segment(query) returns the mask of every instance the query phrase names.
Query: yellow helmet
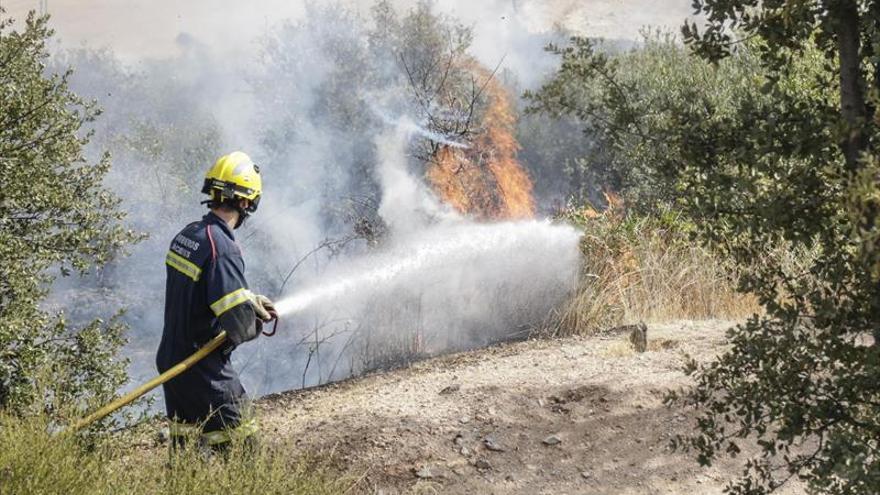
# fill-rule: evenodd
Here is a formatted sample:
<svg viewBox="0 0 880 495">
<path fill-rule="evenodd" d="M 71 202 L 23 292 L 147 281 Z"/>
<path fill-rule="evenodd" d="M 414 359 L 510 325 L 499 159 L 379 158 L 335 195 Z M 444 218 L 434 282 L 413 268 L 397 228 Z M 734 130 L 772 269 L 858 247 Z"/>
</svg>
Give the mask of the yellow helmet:
<svg viewBox="0 0 880 495">
<path fill-rule="evenodd" d="M 247 209 L 248 213 L 256 211 L 262 192 L 262 182 L 258 167 L 246 153 L 236 151 L 219 158 L 209 170 L 206 175 L 202 192 L 212 197 L 206 202 L 222 202 L 238 198 L 250 200 L 250 205 Z"/>
</svg>

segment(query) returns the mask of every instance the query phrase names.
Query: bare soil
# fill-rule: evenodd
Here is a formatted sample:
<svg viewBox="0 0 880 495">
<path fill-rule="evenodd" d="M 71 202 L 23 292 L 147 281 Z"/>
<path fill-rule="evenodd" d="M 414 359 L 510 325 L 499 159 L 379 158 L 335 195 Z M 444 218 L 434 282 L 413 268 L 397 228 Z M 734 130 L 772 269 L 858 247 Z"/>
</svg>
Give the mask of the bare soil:
<svg viewBox="0 0 880 495">
<path fill-rule="evenodd" d="M 721 493 L 724 485 L 742 472 L 739 461 L 724 461 L 702 469 L 690 455 L 669 450 L 670 438 L 693 429 L 693 418 L 686 412 L 669 409 L 661 403 L 666 392 L 689 385 L 681 370 L 686 354 L 705 361 L 724 349 L 727 322 L 713 321 L 649 325 L 647 353 L 633 352 L 627 334 L 529 341 L 431 359 L 401 370 L 373 375 L 316 389 L 280 394 L 262 399 L 258 405 L 265 439 L 294 439 L 303 452 L 330 453 L 337 464 L 360 480 L 354 490 L 362 493 L 609 494 L 636 494 Z M 804 493 L 803 487 L 791 483 L 778 493 Z"/>
</svg>

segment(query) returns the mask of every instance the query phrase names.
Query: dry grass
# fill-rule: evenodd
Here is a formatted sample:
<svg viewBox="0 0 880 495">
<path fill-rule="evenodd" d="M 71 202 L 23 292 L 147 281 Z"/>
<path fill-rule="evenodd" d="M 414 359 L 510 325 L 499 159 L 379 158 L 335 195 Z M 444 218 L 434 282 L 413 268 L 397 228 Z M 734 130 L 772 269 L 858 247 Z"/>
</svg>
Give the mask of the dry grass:
<svg viewBox="0 0 880 495">
<path fill-rule="evenodd" d="M 172 456 L 166 449 L 149 446 L 132 434 L 116 435 L 85 440 L 73 435 L 47 433 L 49 422 L 43 417 L 20 418 L 0 411 L 0 494 L 62 494 L 66 495 L 191 493 L 208 494 L 335 494 L 344 492 L 353 485 L 350 479 L 336 476 L 324 464 L 304 458 L 295 448 L 261 448 L 255 453 L 239 445 L 233 446 L 226 457 L 218 456 L 208 459 L 195 448 L 185 449 Z"/>
<path fill-rule="evenodd" d="M 636 354 L 636 352 L 631 344 L 626 341 L 613 341 L 599 351 L 603 356 L 613 358 L 628 357 Z"/>
<path fill-rule="evenodd" d="M 689 227 L 680 217 L 671 212 L 662 212 L 657 217 L 641 218 L 625 214 L 612 208 L 601 214 L 587 208 L 566 212 L 563 217 L 584 227 L 585 234 L 581 244 L 584 266 L 578 289 L 568 305 L 550 328 L 553 333 L 561 335 L 588 334 L 618 325 L 640 321 L 657 322 L 681 319 L 706 319 L 711 318 L 740 319 L 759 311 L 759 306 L 753 297 L 735 291 L 735 269 L 718 259 L 708 250 L 692 242 L 688 234 Z"/>
</svg>

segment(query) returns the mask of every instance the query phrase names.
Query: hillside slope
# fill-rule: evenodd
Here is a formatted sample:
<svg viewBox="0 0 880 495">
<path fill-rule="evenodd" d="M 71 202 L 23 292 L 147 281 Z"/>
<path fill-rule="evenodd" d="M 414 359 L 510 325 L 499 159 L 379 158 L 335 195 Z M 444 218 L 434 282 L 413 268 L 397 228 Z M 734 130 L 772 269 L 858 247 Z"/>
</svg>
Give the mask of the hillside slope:
<svg viewBox="0 0 880 495">
<path fill-rule="evenodd" d="M 649 327 L 649 352 L 634 354 L 625 335 L 523 342 L 429 360 L 403 370 L 380 374 L 326 387 L 265 397 L 259 404 L 265 437 L 270 443 L 277 438 L 295 439 L 302 451 L 330 453 L 337 464 L 360 479 L 356 489 L 362 493 L 625 494 L 678 493 L 720 493 L 725 483 L 738 475 L 739 465 L 726 462 L 704 469 L 684 454 L 669 451 L 669 438 L 692 427 L 691 418 L 662 406 L 663 393 L 689 383 L 680 370 L 685 354 L 707 360 L 723 348 L 726 322 L 686 322 Z M 778 493 L 803 493 L 802 487 L 791 484 Z"/>
</svg>

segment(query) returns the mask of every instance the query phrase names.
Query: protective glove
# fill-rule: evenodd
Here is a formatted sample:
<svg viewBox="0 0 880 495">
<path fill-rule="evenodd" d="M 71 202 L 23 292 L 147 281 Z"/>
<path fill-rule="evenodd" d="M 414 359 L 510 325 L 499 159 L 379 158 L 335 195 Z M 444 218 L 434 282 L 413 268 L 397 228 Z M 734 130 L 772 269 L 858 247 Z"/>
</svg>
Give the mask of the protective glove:
<svg viewBox="0 0 880 495">
<path fill-rule="evenodd" d="M 275 320 L 278 316 L 277 311 L 274 306 L 274 303 L 267 297 L 263 295 L 255 295 L 253 301 L 254 310 L 258 318 L 265 323 Z"/>
<path fill-rule="evenodd" d="M 227 345 L 224 350 L 224 354 L 229 354 L 238 346 L 245 342 L 255 339 L 260 333 L 262 329 L 262 322 L 257 314 L 256 307 L 251 304 L 240 304 L 226 311 L 219 316 L 220 327 L 227 332 Z"/>
</svg>

